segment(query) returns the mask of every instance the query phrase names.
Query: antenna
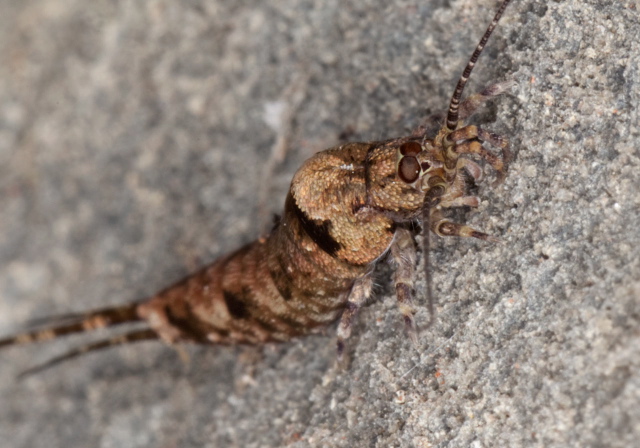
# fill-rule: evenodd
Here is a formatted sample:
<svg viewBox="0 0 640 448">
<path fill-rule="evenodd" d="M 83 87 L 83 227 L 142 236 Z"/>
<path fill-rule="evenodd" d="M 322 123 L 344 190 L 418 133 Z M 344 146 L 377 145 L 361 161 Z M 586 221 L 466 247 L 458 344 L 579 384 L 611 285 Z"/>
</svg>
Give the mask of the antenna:
<svg viewBox="0 0 640 448">
<path fill-rule="evenodd" d="M 487 42 L 506 8 L 511 0 L 504 0 L 500 6 L 493 20 L 485 32 L 479 43 L 474 51 L 457 84 L 451 99 L 446 121 L 446 129 L 452 131 L 456 129 L 458 122 L 458 117 L 460 100 L 466 84 L 475 65 Z"/>
</svg>

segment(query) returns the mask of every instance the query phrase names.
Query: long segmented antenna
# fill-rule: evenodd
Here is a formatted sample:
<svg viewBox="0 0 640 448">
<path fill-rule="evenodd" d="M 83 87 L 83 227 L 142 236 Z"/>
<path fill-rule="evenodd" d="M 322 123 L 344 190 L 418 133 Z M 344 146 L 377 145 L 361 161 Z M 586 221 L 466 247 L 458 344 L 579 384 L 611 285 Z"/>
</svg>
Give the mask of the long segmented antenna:
<svg viewBox="0 0 640 448">
<path fill-rule="evenodd" d="M 425 293 L 428 307 L 429 319 L 427 324 L 427 328 L 431 326 L 435 320 L 435 305 L 432 290 L 432 284 L 429 254 L 430 250 L 430 220 L 431 206 L 430 201 L 425 201 L 422 211 L 422 228 L 423 226 L 422 234 L 423 240 L 422 245 L 423 259 L 425 275 L 425 284 L 426 282 Z"/>
<path fill-rule="evenodd" d="M 452 131 L 457 128 L 458 122 L 460 100 L 466 84 L 475 65 L 487 42 L 506 8 L 511 0 L 504 0 L 500 6 L 492 21 L 473 53 L 458 82 L 451 99 L 446 121 L 446 126 L 447 130 Z"/>
</svg>

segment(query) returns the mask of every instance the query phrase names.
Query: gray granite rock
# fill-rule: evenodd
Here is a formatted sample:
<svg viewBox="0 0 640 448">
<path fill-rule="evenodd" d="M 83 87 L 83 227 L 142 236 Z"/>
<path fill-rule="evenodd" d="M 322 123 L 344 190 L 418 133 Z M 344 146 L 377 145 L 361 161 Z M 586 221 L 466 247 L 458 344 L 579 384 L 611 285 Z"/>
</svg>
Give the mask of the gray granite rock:
<svg viewBox="0 0 640 448">
<path fill-rule="evenodd" d="M 387 267 L 380 269 L 376 302 L 364 310 L 350 342 L 352 361 L 347 371 L 334 368 L 334 330 L 289 344 L 252 348 L 187 347 L 188 363 L 176 351 L 152 342 L 90 355 L 17 383 L 17 372 L 85 340 L 81 338 L 0 352 L 0 438 L 2 447 L 568 447 L 630 447 L 640 439 L 640 119 L 640 6 L 632 0 L 514 0 L 474 72 L 469 92 L 495 81 L 514 79 L 519 85 L 476 117 L 487 127 L 510 137 L 516 156 L 504 185 L 481 184 L 479 210 L 460 215 L 468 223 L 502 237 L 504 244 L 436 239 L 433 250 L 435 290 L 439 298 L 437 324 L 422 333 L 420 350 L 413 348 L 402 331 Z M 14 332 L 32 318 L 122 303 L 146 296 L 258 235 L 265 211 L 278 212 L 295 168 L 313 153 L 345 139 L 370 140 L 405 135 L 431 113 L 444 110 L 459 73 L 494 12 L 495 0 L 356 1 L 136 1 L 23 0 L 0 2 L 0 335 Z M 278 138 L 288 138 L 290 150 L 264 183 L 263 173 Z M 426 309 L 420 309 L 418 323 L 427 321 Z"/>
</svg>

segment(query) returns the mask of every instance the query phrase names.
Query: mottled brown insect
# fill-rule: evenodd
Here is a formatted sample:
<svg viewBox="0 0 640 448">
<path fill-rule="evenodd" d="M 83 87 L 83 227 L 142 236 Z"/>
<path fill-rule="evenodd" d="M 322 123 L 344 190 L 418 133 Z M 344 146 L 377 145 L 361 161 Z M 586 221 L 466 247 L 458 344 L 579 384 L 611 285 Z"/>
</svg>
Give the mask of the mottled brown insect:
<svg viewBox="0 0 640 448">
<path fill-rule="evenodd" d="M 478 207 L 478 197 L 468 195 L 469 187 L 482 177 L 482 168 L 466 156 L 477 156 L 495 168 L 499 182 L 504 177 L 508 155 L 506 139 L 464 122 L 484 101 L 505 91 L 511 83 L 496 84 L 460 103 L 464 87 L 477 60 L 510 0 L 504 0 L 469 61 L 455 89 L 444 125 L 431 139 L 423 126 L 409 136 L 384 141 L 349 143 L 320 152 L 305 162 L 293 178 L 282 217 L 269 235 L 219 259 L 195 274 L 145 300 L 124 306 L 56 318 L 57 325 L 0 340 L 0 347 L 48 340 L 64 335 L 138 321 L 146 322 L 148 327 L 81 347 L 24 373 L 31 373 L 90 351 L 141 340 L 161 339 L 168 344 L 187 342 L 214 344 L 255 344 L 285 341 L 304 335 L 340 319 L 337 334 L 338 352 L 341 356 L 354 319 L 372 292 L 374 265 L 387 255 L 395 268 L 394 281 L 399 307 L 411 339 L 417 341 L 412 292 L 416 251 L 409 223 L 422 221 L 428 305 L 432 322 L 434 313 L 428 258 L 430 230 L 440 236 L 472 237 L 491 241 L 495 238 L 464 225 L 449 221 L 444 214 L 444 209 L 461 206 Z M 503 150 L 500 157 L 484 148 L 483 141 Z"/>
</svg>

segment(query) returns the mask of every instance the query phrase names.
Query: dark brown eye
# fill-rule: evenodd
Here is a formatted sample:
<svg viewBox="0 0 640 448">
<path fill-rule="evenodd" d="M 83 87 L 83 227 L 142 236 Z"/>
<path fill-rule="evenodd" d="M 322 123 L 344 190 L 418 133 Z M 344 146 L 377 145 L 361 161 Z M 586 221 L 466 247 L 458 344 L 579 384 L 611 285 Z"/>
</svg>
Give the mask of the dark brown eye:
<svg viewBox="0 0 640 448">
<path fill-rule="evenodd" d="M 422 149 L 420 145 L 416 142 L 406 142 L 400 146 L 400 154 L 404 156 L 414 156 L 418 154 Z"/>
<path fill-rule="evenodd" d="M 420 166 L 421 166 L 422 171 L 427 171 L 431 166 L 431 164 L 430 163 L 425 161 L 426 162 L 422 162 Z"/>
<path fill-rule="evenodd" d="M 398 175 L 402 181 L 410 184 L 414 182 L 418 179 L 420 171 L 420 165 L 416 158 L 412 156 L 406 156 L 401 159 L 399 163 L 398 170 Z"/>
</svg>

